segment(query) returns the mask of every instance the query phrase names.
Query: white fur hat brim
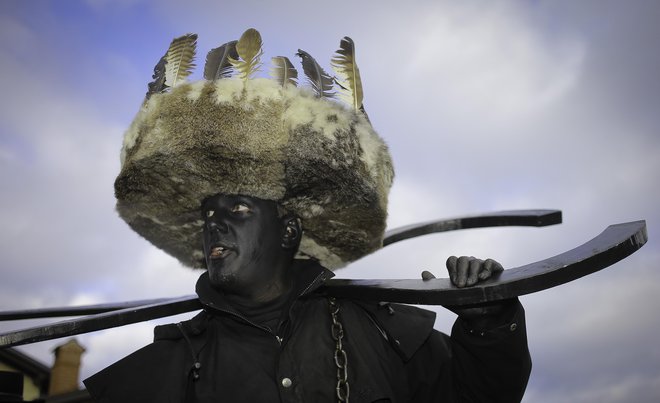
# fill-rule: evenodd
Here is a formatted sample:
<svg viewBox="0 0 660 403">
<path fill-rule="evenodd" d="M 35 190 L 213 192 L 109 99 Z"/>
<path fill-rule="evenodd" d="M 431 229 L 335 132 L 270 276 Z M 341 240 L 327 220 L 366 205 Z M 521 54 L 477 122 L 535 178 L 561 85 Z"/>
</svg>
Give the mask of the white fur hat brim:
<svg viewBox="0 0 660 403">
<path fill-rule="evenodd" d="M 176 86 L 171 92 L 153 95 L 143 106 L 125 135 L 121 171 L 115 182 L 117 209 L 120 215 L 136 232 L 186 265 L 192 267 L 206 267 L 202 247 L 200 206 L 204 199 L 216 193 L 245 195 L 275 201 L 302 219 L 304 233 L 298 253 L 318 260 L 329 269 L 341 267 L 381 247 L 387 211 L 387 198 L 393 177 L 392 163 L 387 147 L 362 114 L 293 86 L 283 87 L 269 79 L 253 79 L 246 82 L 236 79 L 211 81 L 202 81 Z"/>
</svg>

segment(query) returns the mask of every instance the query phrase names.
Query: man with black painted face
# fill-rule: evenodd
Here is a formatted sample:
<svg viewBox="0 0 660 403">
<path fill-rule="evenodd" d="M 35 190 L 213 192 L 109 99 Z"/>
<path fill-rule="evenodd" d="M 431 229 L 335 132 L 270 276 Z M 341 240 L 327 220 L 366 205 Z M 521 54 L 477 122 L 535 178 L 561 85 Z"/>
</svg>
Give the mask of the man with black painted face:
<svg viewBox="0 0 660 403">
<path fill-rule="evenodd" d="M 84 381 L 93 397 L 103 402 L 332 402 L 513 402 L 521 400 L 531 368 L 522 308 L 516 299 L 483 306 L 451 309 L 459 315 L 449 336 L 433 329 L 436 313 L 405 305 L 328 298 L 320 288 L 336 270 L 380 249 L 386 225 L 388 194 L 395 174 L 387 145 L 371 125 L 365 113 L 352 40 L 344 37 L 333 63 L 353 78 L 335 89 L 355 92 L 353 102 L 343 106 L 327 98 L 338 79 L 327 75 L 307 52 L 299 50 L 304 73 L 316 72 L 315 95 L 289 78 L 297 76 L 288 58 L 276 58 L 278 80 L 251 78 L 262 54 L 260 33 L 248 28 L 238 41 L 229 42 L 209 52 L 203 81 L 192 83 L 177 82 L 189 73 L 198 37 L 192 33 L 175 39 L 155 69 L 148 96 L 124 137 L 121 171 L 114 184 L 118 213 L 134 231 L 187 266 L 206 269 L 195 285 L 203 310 L 191 320 L 155 328 L 154 342 Z M 463 256 L 446 260 L 451 280 L 458 287 L 470 286 L 502 270 L 498 262 Z"/>
<path fill-rule="evenodd" d="M 246 196 L 228 196 L 217 194 L 205 200 L 202 205 L 204 250 L 210 282 L 215 288 L 226 293 L 233 299 L 256 303 L 266 303 L 290 291 L 293 280 L 290 267 L 300 240 L 301 231 L 299 219 L 291 214 L 280 214 L 277 203 Z"/>
</svg>

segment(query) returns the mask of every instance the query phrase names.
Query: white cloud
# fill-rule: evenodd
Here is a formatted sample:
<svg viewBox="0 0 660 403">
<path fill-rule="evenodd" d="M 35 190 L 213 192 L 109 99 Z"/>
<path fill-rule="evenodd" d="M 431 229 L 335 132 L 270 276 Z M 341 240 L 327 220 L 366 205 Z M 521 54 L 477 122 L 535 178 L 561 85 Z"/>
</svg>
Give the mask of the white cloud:
<svg viewBox="0 0 660 403">
<path fill-rule="evenodd" d="M 423 87 L 416 88 L 416 95 L 428 102 L 435 100 L 461 114 L 463 119 L 469 116 L 479 117 L 480 123 L 492 123 L 523 119 L 561 99 L 564 94 L 573 87 L 580 74 L 586 45 L 575 38 L 544 38 L 530 20 L 523 15 L 518 5 L 507 2 L 497 2 L 478 6 L 461 3 L 452 7 L 443 7 L 439 12 L 423 18 L 417 23 L 418 40 L 411 43 L 409 47 L 410 60 L 405 75 L 409 77 L 422 77 Z"/>
<path fill-rule="evenodd" d="M 145 247 L 132 263 L 132 269 L 121 280 L 119 294 L 127 298 L 146 298 L 175 297 L 193 294 L 196 281 L 203 271 L 190 269 L 182 266 L 177 260 L 152 246 L 147 246 L 145 241 Z"/>
<path fill-rule="evenodd" d="M 615 379 L 605 380 L 594 382 L 590 381 L 588 374 L 579 377 L 585 380 L 578 388 L 559 387 L 550 389 L 538 389 L 532 388 L 527 390 L 523 402 L 536 403 L 621 403 L 635 402 L 640 403 L 652 403 L 656 401 L 660 393 L 660 376 L 652 373 L 650 374 L 622 375 Z"/>
</svg>

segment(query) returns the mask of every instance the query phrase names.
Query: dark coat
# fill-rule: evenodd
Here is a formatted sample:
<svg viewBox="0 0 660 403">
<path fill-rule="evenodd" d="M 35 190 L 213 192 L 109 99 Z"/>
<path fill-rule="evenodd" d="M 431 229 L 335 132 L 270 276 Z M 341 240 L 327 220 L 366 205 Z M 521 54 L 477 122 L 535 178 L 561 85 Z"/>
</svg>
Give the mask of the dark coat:
<svg viewBox="0 0 660 403">
<path fill-rule="evenodd" d="M 285 402 L 336 402 L 337 369 L 334 359 L 335 343 L 331 335 L 331 318 L 327 299 L 313 292 L 331 273 L 315 265 L 305 268 L 302 290 L 288 310 L 288 317 L 278 334 L 250 321 L 227 304 L 223 297 L 211 288 L 206 273 L 198 281 L 197 291 L 206 309 L 191 320 L 175 325 L 158 326 L 155 330 L 155 341 L 86 380 L 85 384 L 93 397 L 100 402 Z M 344 329 L 344 346 L 348 359 L 348 378 L 351 402 L 517 402 L 522 398 L 531 368 L 522 306 L 516 302 L 512 321 L 482 335 L 468 330 L 460 319 L 454 324 L 451 337 L 433 330 L 435 313 L 404 305 L 386 305 L 339 299 L 341 321 Z"/>
</svg>

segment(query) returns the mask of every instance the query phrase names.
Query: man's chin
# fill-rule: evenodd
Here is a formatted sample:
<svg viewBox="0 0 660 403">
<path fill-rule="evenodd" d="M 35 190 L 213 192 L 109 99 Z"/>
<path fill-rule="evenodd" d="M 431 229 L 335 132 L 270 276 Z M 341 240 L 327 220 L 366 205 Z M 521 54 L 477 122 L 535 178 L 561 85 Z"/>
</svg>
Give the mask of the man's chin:
<svg viewBox="0 0 660 403">
<path fill-rule="evenodd" d="M 207 268 L 211 281 L 214 286 L 217 284 L 222 286 L 234 284 L 237 280 L 237 275 L 242 269 L 243 264 L 235 253 L 231 253 L 223 258 L 207 258 Z"/>
<path fill-rule="evenodd" d="M 237 285 L 237 279 L 234 273 L 223 270 L 219 270 L 215 268 L 209 268 L 209 279 L 212 287 L 218 290 L 226 292 L 230 292 L 236 289 Z"/>
</svg>

